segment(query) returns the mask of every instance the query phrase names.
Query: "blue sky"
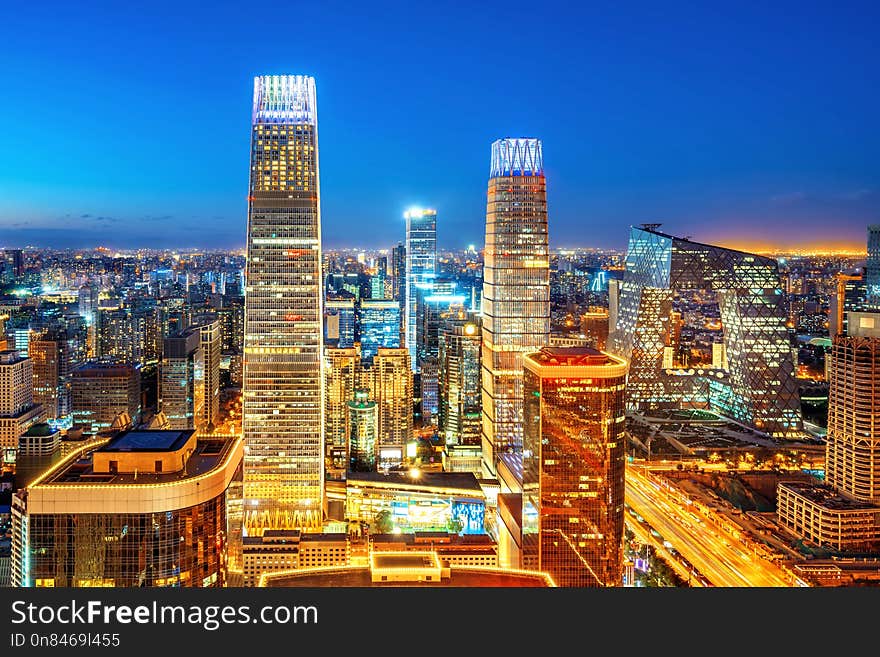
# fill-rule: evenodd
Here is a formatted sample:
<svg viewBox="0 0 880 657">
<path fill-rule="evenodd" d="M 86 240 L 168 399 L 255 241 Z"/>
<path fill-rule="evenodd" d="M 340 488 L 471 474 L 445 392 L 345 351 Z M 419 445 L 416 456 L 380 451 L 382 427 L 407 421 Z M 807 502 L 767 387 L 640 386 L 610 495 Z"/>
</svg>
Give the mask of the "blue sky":
<svg viewBox="0 0 880 657">
<path fill-rule="evenodd" d="M 236 247 L 244 244 L 252 79 L 259 74 L 312 74 L 317 81 L 324 245 L 390 247 L 403 237 L 403 211 L 412 204 L 437 207 L 439 243 L 449 248 L 482 243 L 490 143 L 501 136 L 543 139 L 552 246 L 625 247 L 628 225 L 660 221 L 668 232 L 727 243 L 799 245 L 864 243 L 865 224 L 880 221 L 880 109 L 878 11 L 877 3 L 506 2 L 218 3 L 160 2 L 19 3 L 0 24 L 0 68 L 7 76 L 0 112 L 0 245 Z"/>
</svg>

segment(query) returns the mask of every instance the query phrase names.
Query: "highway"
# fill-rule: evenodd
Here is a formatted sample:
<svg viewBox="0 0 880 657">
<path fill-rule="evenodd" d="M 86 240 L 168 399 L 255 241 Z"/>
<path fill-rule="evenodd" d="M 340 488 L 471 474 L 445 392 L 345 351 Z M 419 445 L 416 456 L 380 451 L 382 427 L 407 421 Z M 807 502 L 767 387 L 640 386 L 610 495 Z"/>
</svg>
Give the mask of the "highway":
<svg viewBox="0 0 880 657">
<path fill-rule="evenodd" d="M 674 490 L 663 489 L 638 467 L 626 467 L 626 503 L 667 541 L 705 577 L 712 585 L 720 587 L 788 587 L 794 585 L 788 575 L 776 564 L 758 557 L 745 543 L 722 529 L 707 522 L 706 518 L 691 512 L 683 498 L 679 498 Z"/>
</svg>

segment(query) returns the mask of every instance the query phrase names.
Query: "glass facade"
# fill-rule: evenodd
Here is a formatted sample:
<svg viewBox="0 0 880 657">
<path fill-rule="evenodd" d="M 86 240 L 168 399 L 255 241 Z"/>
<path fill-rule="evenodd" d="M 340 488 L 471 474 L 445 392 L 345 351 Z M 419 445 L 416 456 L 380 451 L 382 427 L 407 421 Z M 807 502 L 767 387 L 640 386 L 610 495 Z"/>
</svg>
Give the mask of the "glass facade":
<svg viewBox="0 0 880 657">
<path fill-rule="evenodd" d="M 322 337 L 321 248 L 318 143 L 315 84 L 310 76 L 264 76 L 255 78 L 254 105 L 251 144 L 247 266 L 246 277 L 243 403 L 243 428 L 247 451 L 244 470 L 245 533 L 258 536 L 266 528 L 318 527 L 322 521 L 323 471 Z"/>
<path fill-rule="evenodd" d="M 325 302 L 325 314 L 329 317 L 336 317 L 335 335 L 331 335 L 329 329 L 331 322 L 327 321 L 328 329 L 325 333 L 325 343 L 336 341 L 335 346 L 339 348 L 349 348 L 354 345 L 356 332 L 356 315 L 354 299 L 333 299 L 327 298 Z"/>
<path fill-rule="evenodd" d="M 439 419 L 438 426 L 448 445 L 458 445 L 479 446 L 481 432 L 480 343 L 481 339 L 479 323 L 465 319 L 449 322 L 439 333 Z"/>
<path fill-rule="evenodd" d="M 360 338 L 363 360 L 371 360 L 380 348 L 400 348 L 400 309 L 398 303 L 392 300 L 371 300 L 363 299 L 360 303 Z"/>
<path fill-rule="evenodd" d="M 492 143 L 492 160 L 488 185 L 482 297 L 482 441 L 484 466 L 487 475 L 495 476 L 497 455 L 511 452 L 517 454 L 522 451 L 522 353 L 536 350 L 548 343 L 550 323 L 548 233 L 546 192 L 541 141 L 534 139 L 503 139 Z"/>
<path fill-rule="evenodd" d="M 866 281 L 868 302 L 871 308 L 880 308 L 880 224 L 872 224 L 867 227 L 867 254 L 865 276 Z"/>
<path fill-rule="evenodd" d="M 348 450 L 349 470 L 354 471 L 374 471 L 376 467 L 378 427 L 378 408 L 376 402 L 369 399 L 369 390 L 357 389 L 354 393 L 354 399 L 348 402 Z"/>
<path fill-rule="evenodd" d="M 159 410 L 166 415 L 170 429 L 193 429 L 201 422 L 204 411 L 204 361 L 199 330 L 188 330 L 182 334 L 165 338 L 162 358 L 159 370 Z"/>
<path fill-rule="evenodd" d="M 437 211 L 432 209 L 412 209 L 405 212 L 406 226 L 406 240 L 405 251 L 406 267 L 404 276 L 405 302 L 405 343 L 410 355 L 411 366 L 414 372 L 418 371 L 417 346 L 417 291 L 420 286 L 431 284 L 436 274 L 436 259 Z"/>
<path fill-rule="evenodd" d="M 226 585 L 227 535 L 227 496 L 222 495 L 193 507 L 161 513 L 137 514 L 43 514 L 30 516 L 28 531 L 31 587 L 221 587 Z"/>
<path fill-rule="evenodd" d="M 625 424 L 625 393 L 626 365 L 624 361 L 590 348 L 546 348 L 525 358 L 524 387 L 523 499 L 522 520 L 523 542 L 523 566 L 549 573 L 559 586 L 575 587 L 622 586 L 622 545 L 624 520 Z"/>
<path fill-rule="evenodd" d="M 681 376 L 724 377 L 729 385 L 724 408 L 717 409 L 744 423 L 775 436 L 798 436 L 802 429 L 800 402 L 787 326 L 787 304 L 776 261 L 770 258 L 695 242 L 659 233 L 653 227 L 631 229 L 626 259 L 626 268 L 616 304 L 615 325 L 609 338 L 610 350 L 631 362 L 627 385 L 628 405 L 632 410 L 682 406 L 681 390 L 710 389 L 711 385 L 682 386 Z M 707 373 L 691 369 L 670 370 L 664 366 L 664 351 L 674 343 L 672 299 L 674 291 L 700 290 L 713 292 L 717 297 L 723 332 L 723 347 L 727 368 Z M 702 402 L 709 406 L 714 395 Z"/>
</svg>

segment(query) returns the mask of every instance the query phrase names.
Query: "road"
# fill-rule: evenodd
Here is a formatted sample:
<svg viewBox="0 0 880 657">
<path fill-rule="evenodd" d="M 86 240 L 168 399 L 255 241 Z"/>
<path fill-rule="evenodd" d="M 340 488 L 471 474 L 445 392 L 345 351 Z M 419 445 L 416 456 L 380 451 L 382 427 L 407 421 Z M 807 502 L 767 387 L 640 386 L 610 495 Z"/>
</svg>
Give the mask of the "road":
<svg viewBox="0 0 880 657">
<path fill-rule="evenodd" d="M 663 489 L 638 467 L 626 467 L 626 503 L 667 541 L 704 576 L 712 585 L 722 587 L 788 587 L 793 585 L 791 579 L 779 566 L 756 555 L 750 547 L 730 533 L 710 524 L 698 514 L 691 511 L 683 497 L 674 490 Z"/>
</svg>

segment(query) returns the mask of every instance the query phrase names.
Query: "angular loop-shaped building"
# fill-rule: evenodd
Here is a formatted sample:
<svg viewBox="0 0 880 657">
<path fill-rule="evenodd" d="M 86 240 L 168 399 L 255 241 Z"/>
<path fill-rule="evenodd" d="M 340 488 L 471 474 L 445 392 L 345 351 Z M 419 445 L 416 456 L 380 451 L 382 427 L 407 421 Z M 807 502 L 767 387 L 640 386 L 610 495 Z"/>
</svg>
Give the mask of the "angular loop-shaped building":
<svg viewBox="0 0 880 657">
<path fill-rule="evenodd" d="M 772 258 L 695 242 L 661 233 L 653 223 L 631 228 L 624 277 L 617 297 L 610 305 L 617 308 L 616 316 L 611 318 L 610 350 L 631 362 L 626 389 L 628 410 L 683 407 L 707 407 L 775 437 L 795 436 L 802 432 L 802 418 L 793 357 L 786 325 L 787 298 L 781 286 L 777 262 Z M 675 367 L 664 361 L 664 353 L 672 341 L 673 298 L 676 292 L 688 290 L 716 293 L 723 332 L 724 363 L 703 367 Z"/>
</svg>

